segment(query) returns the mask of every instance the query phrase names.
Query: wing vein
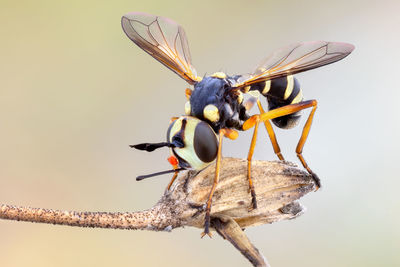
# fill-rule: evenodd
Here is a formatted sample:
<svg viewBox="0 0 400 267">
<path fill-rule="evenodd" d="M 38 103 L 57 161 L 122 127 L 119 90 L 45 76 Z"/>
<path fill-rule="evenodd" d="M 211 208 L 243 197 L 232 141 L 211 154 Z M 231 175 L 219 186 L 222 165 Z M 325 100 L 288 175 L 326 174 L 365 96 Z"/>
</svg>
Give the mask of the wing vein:
<svg viewBox="0 0 400 267">
<path fill-rule="evenodd" d="M 342 59 L 352 52 L 354 48 L 352 44 L 333 42 L 317 41 L 315 42 L 307 42 L 294 44 L 279 50 L 272 54 L 264 60 L 261 63 L 252 74 L 245 76 L 241 76 L 233 86 L 243 88 L 253 84 L 302 72 L 315 68 L 330 64 Z"/>
</svg>

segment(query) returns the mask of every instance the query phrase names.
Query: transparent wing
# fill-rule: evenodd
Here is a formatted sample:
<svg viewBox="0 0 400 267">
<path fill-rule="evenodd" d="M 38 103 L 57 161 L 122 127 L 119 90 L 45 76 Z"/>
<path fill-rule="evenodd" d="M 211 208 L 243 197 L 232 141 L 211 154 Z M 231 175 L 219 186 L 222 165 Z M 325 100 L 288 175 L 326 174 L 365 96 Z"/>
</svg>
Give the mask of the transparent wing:
<svg viewBox="0 0 400 267">
<path fill-rule="evenodd" d="M 161 17 L 139 12 L 133 12 L 123 16 L 121 21 L 122 27 L 127 36 L 137 45 L 145 51 L 177 74 L 191 84 L 193 84 L 199 80 L 195 70 L 191 64 L 191 58 L 187 39 L 183 28 L 175 22 L 167 18 Z"/>
<path fill-rule="evenodd" d="M 279 49 L 261 62 L 255 71 L 251 74 L 241 76 L 234 85 L 234 87 L 244 87 L 256 83 L 298 73 L 330 64 L 342 59 L 348 55 L 354 50 L 354 46 L 350 44 L 335 42 L 316 41 L 314 42 L 310 42 L 298 43 Z"/>
</svg>

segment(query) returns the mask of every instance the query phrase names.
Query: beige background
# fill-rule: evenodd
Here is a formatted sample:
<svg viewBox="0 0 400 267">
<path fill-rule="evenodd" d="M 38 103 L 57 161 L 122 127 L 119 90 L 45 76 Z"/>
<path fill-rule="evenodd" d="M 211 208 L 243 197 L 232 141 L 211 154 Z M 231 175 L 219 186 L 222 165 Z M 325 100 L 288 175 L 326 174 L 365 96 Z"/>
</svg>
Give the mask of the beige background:
<svg viewBox="0 0 400 267">
<path fill-rule="evenodd" d="M 323 40 L 351 42 L 356 46 L 355 52 L 342 62 L 298 75 L 306 98 L 316 98 L 319 104 L 312 130 L 303 153 L 313 169 L 322 179 L 323 189 L 304 198 L 302 202 L 308 209 L 304 215 L 295 220 L 245 230 L 253 242 L 267 257 L 272 266 L 400 266 L 400 233 L 398 161 L 399 151 L 399 83 L 400 33 L 399 1 L 371 1 L 354 0 L 344 1 L 167 1 L 0 1 L 0 7 L 0 203 L 82 211 L 130 211 L 148 208 L 158 200 L 169 180 L 167 176 L 141 182 L 135 182 L 135 176 L 169 168 L 166 149 L 151 153 L 130 150 L 128 145 L 146 141 L 155 142 L 164 140 L 169 118 L 183 113 L 186 83 L 131 43 L 121 30 L 120 17 L 127 12 L 140 11 L 171 17 L 185 27 L 189 39 L 194 64 L 200 75 L 221 70 L 233 74 L 250 71 L 264 56 L 281 46 L 298 41 Z M 245 259 L 220 237 L 200 239 L 200 230 L 187 228 L 165 233 L 86 229 L 5 221 L 0 221 L 0 266 L 249 266 Z M 301 127 L 291 131 L 276 130 L 286 159 L 297 161 L 294 151 Z M 225 156 L 246 157 L 251 134 L 243 133 L 237 142 L 227 142 L 223 152 Z M 262 129 L 255 155 L 256 159 L 276 159 Z"/>
</svg>

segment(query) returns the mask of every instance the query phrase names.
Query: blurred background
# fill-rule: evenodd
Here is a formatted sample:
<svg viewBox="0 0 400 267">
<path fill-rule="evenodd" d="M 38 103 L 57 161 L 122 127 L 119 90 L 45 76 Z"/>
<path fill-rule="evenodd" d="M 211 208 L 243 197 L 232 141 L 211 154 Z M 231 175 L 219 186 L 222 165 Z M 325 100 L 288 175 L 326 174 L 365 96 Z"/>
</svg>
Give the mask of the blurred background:
<svg viewBox="0 0 400 267">
<path fill-rule="evenodd" d="M 303 153 L 311 167 L 322 179 L 323 188 L 301 199 L 308 212 L 295 220 L 247 229 L 246 233 L 274 267 L 295 266 L 400 266 L 399 166 L 400 127 L 398 63 L 400 58 L 399 12 L 400 2 L 396 0 L 370 1 L 355 0 L 321 1 L 217 1 L 205 0 L 196 2 L 178 1 L 17 1 L 1 0 L 0 7 L 0 203 L 66 210 L 91 211 L 133 211 L 149 208 L 160 198 L 170 178 L 165 176 L 137 183 L 135 176 L 168 169 L 167 149 L 149 153 L 131 150 L 129 144 L 163 141 L 170 117 L 184 114 L 186 83 L 137 47 L 126 37 L 120 26 L 120 16 L 134 10 L 170 17 L 184 26 L 189 40 L 194 65 L 200 75 L 221 71 L 233 74 L 250 72 L 259 61 L 277 48 L 298 41 L 323 40 L 349 42 L 357 47 L 348 58 L 334 64 L 298 75 L 306 99 L 318 99 L 319 105 L 312 129 Z M 251 266 L 230 244 L 219 237 L 200 239 L 201 229 L 184 228 L 165 233 L 77 228 L 7 221 L 0 221 L 0 254 L 2 266 Z M 302 127 L 290 131 L 276 130 L 283 153 L 287 159 L 298 163 L 294 151 Z M 247 154 L 251 133 L 241 133 L 239 140 L 225 142 L 224 155 L 244 158 Z M 264 129 L 260 130 L 255 159 L 272 160 L 276 159 Z"/>
</svg>

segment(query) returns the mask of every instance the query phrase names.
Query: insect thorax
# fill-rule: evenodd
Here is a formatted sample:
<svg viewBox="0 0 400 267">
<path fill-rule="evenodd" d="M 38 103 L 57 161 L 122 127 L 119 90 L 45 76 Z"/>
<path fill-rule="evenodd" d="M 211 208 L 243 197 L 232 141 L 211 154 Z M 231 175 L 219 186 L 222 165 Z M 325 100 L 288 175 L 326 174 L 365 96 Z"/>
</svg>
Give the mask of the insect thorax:
<svg viewBox="0 0 400 267">
<path fill-rule="evenodd" d="M 244 106 L 239 103 L 240 99 L 238 93 L 235 92 L 230 85 L 227 79 L 223 79 L 214 77 L 206 77 L 200 82 L 195 84 L 193 91 L 190 98 L 190 114 L 187 110 L 187 114 L 198 118 L 209 123 L 212 128 L 217 132 L 223 128 L 235 128 L 241 130 L 243 122 L 248 118 Z"/>
</svg>

